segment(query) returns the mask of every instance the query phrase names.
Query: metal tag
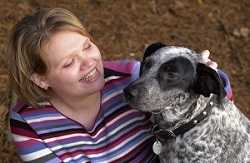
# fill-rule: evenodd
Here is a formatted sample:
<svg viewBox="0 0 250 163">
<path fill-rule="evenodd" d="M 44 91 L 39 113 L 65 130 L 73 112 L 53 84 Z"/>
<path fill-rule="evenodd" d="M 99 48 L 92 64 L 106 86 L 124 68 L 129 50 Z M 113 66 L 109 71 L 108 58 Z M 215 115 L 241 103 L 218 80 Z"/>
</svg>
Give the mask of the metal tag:
<svg viewBox="0 0 250 163">
<path fill-rule="evenodd" d="M 153 152 L 158 155 L 161 153 L 162 149 L 162 143 L 160 141 L 156 140 L 153 145 L 152 148 L 153 148 Z"/>
</svg>

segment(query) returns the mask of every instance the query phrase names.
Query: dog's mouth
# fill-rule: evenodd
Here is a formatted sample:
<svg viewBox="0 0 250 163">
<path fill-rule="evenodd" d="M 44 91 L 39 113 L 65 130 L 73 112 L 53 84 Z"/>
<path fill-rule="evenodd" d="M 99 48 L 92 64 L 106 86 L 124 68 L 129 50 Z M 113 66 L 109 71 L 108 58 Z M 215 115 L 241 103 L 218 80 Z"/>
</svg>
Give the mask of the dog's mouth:
<svg viewBox="0 0 250 163">
<path fill-rule="evenodd" d="M 160 114 L 161 114 L 165 111 L 171 109 L 171 108 L 172 107 L 168 106 L 162 109 L 158 109 L 150 111 L 152 114 L 157 114 L 155 115 Z"/>
<path fill-rule="evenodd" d="M 164 110 L 159 109 L 157 110 L 150 111 L 151 113 L 157 115 L 157 114 L 161 114 L 163 111 Z"/>
<path fill-rule="evenodd" d="M 153 114 L 157 114 L 161 112 L 161 110 L 156 110 L 152 111 Z"/>
<path fill-rule="evenodd" d="M 164 109 L 158 109 L 151 110 L 147 109 L 152 107 L 148 106 L 145 106 L 145 104 L 141 104 L 135 103 L 137 104 L 129 102 L 129 104 L 130 106 L 143 112 L 147 112 L 155 115 L 162 114 L 160 113 L 164 112 Z"/>
</svg>

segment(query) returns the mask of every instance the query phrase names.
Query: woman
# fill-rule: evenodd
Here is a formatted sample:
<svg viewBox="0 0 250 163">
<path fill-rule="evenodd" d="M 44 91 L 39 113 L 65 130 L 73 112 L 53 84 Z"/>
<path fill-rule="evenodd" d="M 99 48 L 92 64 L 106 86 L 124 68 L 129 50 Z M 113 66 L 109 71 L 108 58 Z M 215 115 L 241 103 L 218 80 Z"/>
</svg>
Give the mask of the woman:
<svg viewBox="0 0 250 163">
<path fill-rule="evenodd" d="M 124 101 L 123 94 L 123 89 L 132 81 L 138 77 L 140 63 L 136 61 L 124 61 L 102 62 L 100 51 L 94 43 L 92 38 L 77 18 L 70 12 L 64 9 L 58 8 L 52 9 L 41 9 L 32 15 L 24 17 L 15 27 L 10 42 L 8 50 L 10 78 L 11 83 L 19 99 L 15 107 L 11 108 L 11 117 L 10 121 L 12 134 L 19 153 L 22 159 L 27 162 L 158 162 L 157 158 L 152 151 L 152 146 L 154 139 L 151 133 L 151 125 L 148 115 L 133 109 Z"/>
</svg>

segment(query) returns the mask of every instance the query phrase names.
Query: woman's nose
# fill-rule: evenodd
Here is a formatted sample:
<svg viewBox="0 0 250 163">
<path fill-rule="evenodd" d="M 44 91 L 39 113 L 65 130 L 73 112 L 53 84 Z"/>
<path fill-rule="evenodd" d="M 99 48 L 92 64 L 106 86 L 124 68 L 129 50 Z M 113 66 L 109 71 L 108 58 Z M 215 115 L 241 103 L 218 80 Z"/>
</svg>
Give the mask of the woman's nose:
<svg viewBox="0 0 250 163">
<path fill-rule="evenodd" d="M 83 70 L 91 68 L 94 64 L 95 66 L 95 62 L 94 59 L 86 56 L 87 57 L 81 57 L 80 62 L 80 69 Z"/>
</svg>

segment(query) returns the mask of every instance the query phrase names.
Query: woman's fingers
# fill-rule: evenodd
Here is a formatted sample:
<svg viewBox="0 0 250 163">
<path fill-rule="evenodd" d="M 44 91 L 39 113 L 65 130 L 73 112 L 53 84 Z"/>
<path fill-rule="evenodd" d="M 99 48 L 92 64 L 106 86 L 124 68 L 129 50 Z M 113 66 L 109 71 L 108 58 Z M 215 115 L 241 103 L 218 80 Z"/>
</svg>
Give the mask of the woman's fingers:
<svg viewBox="0 0 250 163">
<path fill-rule="evenodd" d="M 210 51 L 209 50 L 205 50 L 201 52 L 201 63 L 203 63 L 216 70 L 217 70 L 218 64 L 210 59 L 209 60 Z"/>
<path fill-rule="evenodd" d="M 209 60 L 210 51 L 209 50 L 205 50 L 201 52 L 202 62 L 205 63 L 209 61 L 210 59 Z"/>
<path fill-rule="evenodd" d="M 215 70 L 217 70 L 218 64 L 216 62 L 212 61 L 211 61 L 207 63 L 207 65 Z"/>
</svg>

